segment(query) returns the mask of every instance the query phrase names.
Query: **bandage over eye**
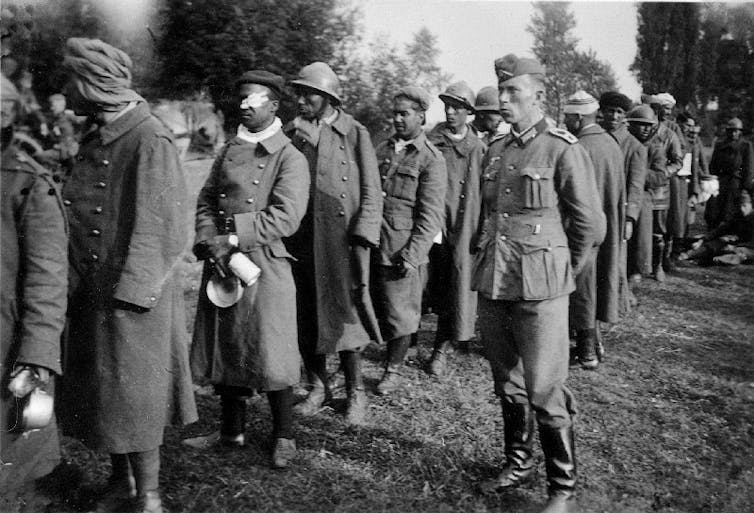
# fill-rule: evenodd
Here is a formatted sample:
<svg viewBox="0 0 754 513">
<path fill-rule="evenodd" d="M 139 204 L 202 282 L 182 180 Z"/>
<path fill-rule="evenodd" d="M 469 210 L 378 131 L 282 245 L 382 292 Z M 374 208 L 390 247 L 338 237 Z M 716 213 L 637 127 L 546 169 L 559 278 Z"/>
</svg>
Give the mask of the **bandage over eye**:
<svg viewBox="0 0 754 513">
<path fill-rule="evenodd" d="M 251 109 L 256 109 L 260 107 L 269 100 L 267 92 L 256 92 L 249 95 L 241 101 L 240 107 L 242 110 Z"/>
</svg>

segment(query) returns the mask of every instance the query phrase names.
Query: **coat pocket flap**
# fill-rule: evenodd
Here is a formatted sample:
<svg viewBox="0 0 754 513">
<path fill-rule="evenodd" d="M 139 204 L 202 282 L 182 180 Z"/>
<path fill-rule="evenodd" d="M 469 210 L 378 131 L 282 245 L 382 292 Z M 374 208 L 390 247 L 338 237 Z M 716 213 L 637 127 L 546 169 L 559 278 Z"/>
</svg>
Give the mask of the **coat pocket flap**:
<svg viewBox="0 0 754 513">
<path fill-rule="evenodd" d="M 281 240 L 273 241 L 269 246 L 270 252 L 274 257 L 283 258 L 288 258 L 293 260 L 297 260 L 289 252 Z"/>
<path fill-rule="evenodd" d="M 410 176 L 415 178 L 419 176 L 420 172 L 418 166 L 405 165 L 401 165 L 396 168 L 396 173 L 398 174 Z"/>
</svg>

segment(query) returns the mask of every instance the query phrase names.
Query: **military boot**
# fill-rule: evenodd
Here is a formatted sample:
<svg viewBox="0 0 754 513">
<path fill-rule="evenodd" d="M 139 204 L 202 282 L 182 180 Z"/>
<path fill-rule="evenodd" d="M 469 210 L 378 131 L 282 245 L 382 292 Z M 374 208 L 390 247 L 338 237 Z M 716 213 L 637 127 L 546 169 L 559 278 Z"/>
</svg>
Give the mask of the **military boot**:
<svg viewBox="0 0 754 513">
<path fill-rule="evenodd" d="M 327 384 L 326 355 L 315 355 L 306 358 L 305 365 L 308 379 L 310 386 L 310 390 L 305 399 L 293 407 L 293 412 L 304 417 L 316 414 L 323 406 L 332 401 L 332 394 Z"/>
<path fill-rule="evenodd" d="M 504 422 L 504 435 L 506 463 L 497 477 L 483 482 L 480 486 L 482 493 L 491 493 L 517 486 L 528 479 L 534 472 L 536 467 L 532 455 L 532 449 L 534 441 L 534 417 L 529 404 L 522 404 L 510 402 L 504 398 L 502 402 L 502 410 Z"/>
<path fill-rule="evenodd" d="M 663 250 L 662 266 L 666 272 L 674 272 L 676 269 L 675 263 L 677 256 L 674 251 L 674 247 L 680 247 L 680 245 L 676 245 L 676 238 L 672 238 L 665 241 L 665 246 Z"/>
<path fill-rule="evenodd" d="M 540 441 L 545 457 L 545 464 L 548 482 L 548 501 L 541 513 L 567 513 L 577 511 L 575 497 L 576 475 L 576 465 L 573 427 L 555 427 L 539 424 Z"/>
<path fill-rule="evenodd" d="M 589 370 L 593 370 L 597 368 L 599 364 L 598 357 L 596 351 L 596 337 L 595 330 L 593 327 L 592 329 L 578 330 L 576 339 L 577 343 L 577 351 L 579 363 L 583 369 Z"/>
<path fill-rule="evenodd" d="M 383 396 L 392 394 L 393 393 L 400 388 L 401 382 L 401 372 L 402 365 L 388 364 L 381 379 L 376 388 L 376 393 Z"/>
<path fill-rule="evenodd" d="M 659 282 L 664 282 L 666 278 L 662 264 L 665 246 L 665 242 L 662 236 L 653 235 L 652 265 L 654 279 Z"/>
<path fill-rule="evenodd" d="M 346 383 L 347 399 L 347 407 L 345 420 L 348 425 L 362 425 L 365 419 L 368 404 L 362 377 L 361 366 L 361 353 L 357 351 L 340 351 L 341 364 L 344 374 Z"/>
<path fill-rule="evenodd" d="M 450 341 L 436 340 L 434 346 L 433 352 L 428 365 L 428 373 L 435 376 L 440 376 L 444 373 L 447 362 L 447 354 L 450 349 Z"/>
</svg>

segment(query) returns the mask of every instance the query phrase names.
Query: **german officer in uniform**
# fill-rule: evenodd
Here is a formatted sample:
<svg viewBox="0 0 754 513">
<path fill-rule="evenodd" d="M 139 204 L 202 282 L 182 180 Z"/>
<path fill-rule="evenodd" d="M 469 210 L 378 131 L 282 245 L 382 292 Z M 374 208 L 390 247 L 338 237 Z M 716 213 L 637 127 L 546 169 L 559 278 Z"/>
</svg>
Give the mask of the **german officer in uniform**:
<svg viewBox="0 0 754 513">
<path fill-rule="evenodd" d="M 49 473 L 60 459 L 57 427 L 54 420 L 40 429 L 27 430 L 15 406 L 38 387 L 53 394 L 54 374 L 61 374 L 60 353 L 60 338 L 65 320 L 67 281 L 67 235 L 62 203 L 51 174 L 12 143 L 14 124 L 18 112 L 20 96 L 14 85 L 2 75 L 2 141 L 2 169 L 0 188 L 2 195 L 0 206 L 2 238 L 0 324 L 0 435 L 0 510 L 16 512 L 20 503 L 35 495 L 33 481 Z"/>
<path fill-rule="evenodd" d="M 379 248 L 373 260 L 376 271 L 374 286 L 375 304 L 382 334 L 387 343 L 387 360 L 384 374 L 377 388 L 377 394 L 386 395 L 395 391 L 400 385 L 400 371 L 413 334 L 418 330 L 421 316 L 423 273 L 433 239 L 442 228 L 444 202 L 447 185 L 446 168 L 442 154 L 427 138 L 422 128 L 425 122 L 425 113 L 430 103 L 430 96 L 424 89 L 411 86 L 401 90 L 394 96 L 393 117 L 395 135 L 377 147 L 384 199 L 384 208 Z"/>
<path fill-rule="evenodd" d="M 299 342 L 310 388 L 307 398 L 294 408 L 298 413 L 307 416 L 315 413 L 331 398 L 327 380 L 326 355 L 337 352 L 345 375 L 348 400 L 346 415 L 346 424 L 363 424 L 367 405 L 361 370 L 361 352 L 372 340 L 381 341 L 372 303 L 368 293 L 370 251 L 378 242 L 382 208 L 378 166 L 369 134 L 366 128 L 340 107 L 340 84 L 337 76 L 326 63 L 316 62 L 303 67 L 291 84 L 297 93 L 299 114 L 290 125 L 290 135 L 293 143 L 306 157 L 310 167 L 311 187 L 309 206 L 300 228 L 287 242 L 288 248 L 298 260 L 293 267 L 297 290 Z"/>
<path fill-rule="evenodd" d="M 439 97 L 445 105 L 446 122 L 438 124 L 428 135 L 429 140 L 442 152 L 446 165 L 448 183 L 445 200 L 445 221 L 442 231 L 440 244 L 435 244 L 430 255 L 433 279 L 442 284 L 443 292 L 433 301 L 437 304 L 438 321 L 433 353 L 429 363 L 429 373 L 440 376 L 443 372 L 446 364 L 446 356 L 452 340 L 461 351 L 468 351 L 469 341 L 475 335 L 477 300 L 477 295 L 470 287 L 472 256 L 470 250 L 470 240 L 479 216 L 479 186 L 481 174 L 481 164 L 486 148 L 467 122 L 469 116 L 474 113 L 475 95 L 465 81 L 451 84 Z"/>
<path fill-rule="evenodd" d="M 136 501 L 135 510 L 146 513 L 162 513 L 159 490 L 160 448 L 166 424 L 194 422 L 197 417 L 190 373 L 183 292 L 176 270 L 186 244 L 186 187 L 177 151 L 166 128 L 150 112 L 147 102 L 131 88 L 131 60 L 124 52 L 96 39 L 71 38 L 67 41 L 64 65 L 70 72 L 67 96 L 76 115 L 88 115 L 97 126 L 84 137 L 71 175 L 62 191 L 70 222 L 68 331 L 64 346 L 64 373 L 60 410 L 64 432 L 83 440 L 91 448 L 105 450 L 111 454 L 112 472 L 104 504 Z"/>
<path fill-rule="evenodd" d="M 568 296 L 575 288 L 574 276 L 581 272 L 594 247 L 603 238 L 605 228 L 591 161 L 576 137 L 565 130 L 551 127 L 539 107 L 544 98 L 544 67 L 534 60 L 509 54 L 495 61 L 502 116 L 513 125 L 510 134 L 494 143 L 485 157 L 482 190 L 482 212 L 474 245 L 476 252 L 471 286 L 479 292 L 479 322 L 487 357 L 492 369 L 496 393 L 501 399 L 504 422 L 506 463 L 497 477 L 481 484 L 482 491 L 489 492 L 516 486 L 534 472 L 535 465 L 532 453 L 535 415 L 546 463 L 549 499 L 545 513 L 575 511 L 576 466 L 572 417 L 576 411 L 573 396 L 565 385 L 568 372 Z"/>
<path fill-rule="evenodd" d="M 309 175 L 307 161 L 282 132 L 282 125 L 276 114 L 284 83 L 283 77 L 262 70 L 245 72 L 237 81 L 241 120 L 236 136 L 223 149 L 198 197 L 196 217 L 196 240 L 194 251 L 199 259 L 207 260 L 198 307 L 191 356 L 193 375 L 208 378 L 221 398 L 221 426 L 220 440 L 226 444 L 242 446 L 244 442 L 246 404 L 244 399 L 255 390 L 267 392 L 273 419 L 273 468 L 284 468 L 294 456 L 296 449 L 292 426 L 292 387 L 300 380 L 300 361 L 297 338 L 295 288 L 290 263 L 292 258 L 284 246 L 282 238 L 294 234 L 306 210 L 309 191 Z M 210 302 L 204 288 L 216 266 L 227 276 L 230 259 L 237 251 L 248 257 L 261 271 L 256 282 L 245 287 L 240 301 L 226 308 L 218 308 Z"/>
</svg>

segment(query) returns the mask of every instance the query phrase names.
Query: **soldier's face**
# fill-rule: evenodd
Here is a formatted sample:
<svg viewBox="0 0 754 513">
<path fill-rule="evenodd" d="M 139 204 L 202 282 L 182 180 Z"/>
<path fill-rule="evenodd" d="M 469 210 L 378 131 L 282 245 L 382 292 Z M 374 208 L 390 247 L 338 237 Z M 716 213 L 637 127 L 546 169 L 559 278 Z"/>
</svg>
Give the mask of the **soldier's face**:
<svg viewBox="0 0 754 513">
<path fill-rule="evenodd" d="M 582 117 L 578 114 L 567 113 L 564 120 L 566 127 L 571 134 L 577 135 L 581 128 L 581 124 Z"/>
<path fill-rule="evenodd" d="M 626 111 L 619 107 L 615 106 L 609 106 L 602 110 L 603 116 L 603 127 L 609 131 L 616 131 L 625 121 Z"/>
<path fill-rule="evenodd" d="M 446 121 L 450 126 L 456 129 L 460 129 L 466 124 L 469 111 L 462 103 L 452 100 L 445 100 L 444 106 Z"/>
<path fill-rule="evenodd" d="M 495 112 L 483 111 L 475 113 L 475 119 L 474 123 L 480 130 L 488 132 L 495 132 L 503 119 L 501 114 Z"/>
<path fill-rule="evenodd" d="M 695 125 L 695 121 L 690 119 L 683 125 L 684 133 L 688 139 L 692 141 L 696 138 Z"/>
<path fill-rule="evenodd" d="M 239 88 L 239 99 L 241 111 L 241 124 L 251 132 L 258 132 L 270 125 L 273 121 L 278 108 L 278 101 L 272 97 L 270 90 L 265 86 L 258 84 L 242 84 Z"/>
<path fill-rule="evenodd" d="M 538 111 L 539 100 L 536 82 L 527 75 L 521 75 L 500 83 L 498 88 L 499 94 L 500 111 L 503 118 L 507 122 L 513 124 L 517 124 L 522 121 L 527 120 L 535 116 Z"/>
<path fill-rule="evenodd" d="M 2 100 L 0 103 L 0 116 L 1 126 L 3 130 L 13 125 L 17 116 L 16 101 L 6 100 Z"/>
<path fill-rule="evenodd" d="M 653 125 L 649 123 L 633 122 L 629 122 L 629 130 L 631 134 L 635 137 L 641 142 L 645 142 L 649 137 L 651 133 Z"/>
<path fill-rule="evenodd" d="M 55 98 L 55 99 L 50 100 L 50 108 L 52 113 L 57 115 L 63 113 L 66 107 L 66 99 Z"/>
<path fill-rule="evenodd" d="M 319 93 L 315 90 L 304 87 L 298 87 L 296 91 L 298 111 L 299 115 L 305 119 L 310 120 L 316 119 L 325 111 L 329 101 L 328 97 Z"/>
<path fill-rule="evenodd" d="M 726 131 L 727 136 L 729 140 L 735 141 L 739 139 L 742 131 L 740 129 L 732 128 L 727 128 Z"/>
<path fill-rule="evenodd" d="M 416 108 L 416 105 L 411 101 L 405 98 L 398 98 L 394 101 L 393 110 L 393 124 L 397 137 L 404 140 L 409 140 L 419 135 L 424 119 L 424 113 Z"/>
</svg>

